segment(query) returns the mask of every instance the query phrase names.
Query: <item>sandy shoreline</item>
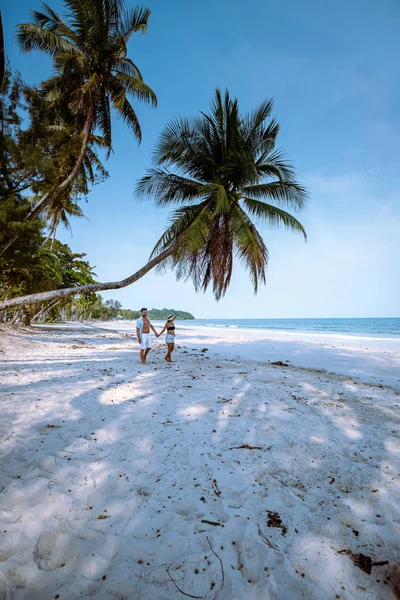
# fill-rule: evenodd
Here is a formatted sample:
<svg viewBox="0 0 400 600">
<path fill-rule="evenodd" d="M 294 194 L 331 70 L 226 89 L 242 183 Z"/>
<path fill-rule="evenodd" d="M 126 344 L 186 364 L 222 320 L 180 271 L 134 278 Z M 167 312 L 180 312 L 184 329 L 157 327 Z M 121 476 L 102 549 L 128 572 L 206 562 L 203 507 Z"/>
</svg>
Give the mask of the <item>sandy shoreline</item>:
<svg viewBox="0 0 400 600">
<path fill-rule="evenodd" d="M 211 355 L 219 355 L 240 361 L 244 359 L 260 362 L 288 361 L 295 366 L 313 369 L 317 368 L 340 374 L 356 377 L 365 382 L 385 384 L 400 387 L 400 340 L 372 339 L 360 337 L 316 334 L 312 333 L 306 334 L 295 332 L 278 332 L 206 327 L 202 328 L 194 327 L 183 322 L 178 324 L 178 341 L 200 349 L 206 345 Z M 99 325 L 105 328 L 128 333 L 135 334 L 135 324 L 131 322 L 110 322 Z"/>
<path fill-rule="evenodd" d="M 26 335 L 0 335 L 1 350 L 0 499 L 0 598 L 28 600 L 85 598 L 161 600 L 195 597 L 207 600 L 350 599 L 384 600 L 394 598 L 393 571 L 400 560 L 400 426 L 399 355 L 398 350 L 353 348 L 287 341 L 254 339 L 247 333 L 181 330 L 175 365 L 164 364 L 162 349 L 156 346 L 146 367 L 139 364 L 138 347 L 130 332 L 110 331 L 106 323 L 102 327 L 38 329 Z M 295 366 L 279 367 L 266 364 L 268 360 L 290 361 Z"/>
</svg>

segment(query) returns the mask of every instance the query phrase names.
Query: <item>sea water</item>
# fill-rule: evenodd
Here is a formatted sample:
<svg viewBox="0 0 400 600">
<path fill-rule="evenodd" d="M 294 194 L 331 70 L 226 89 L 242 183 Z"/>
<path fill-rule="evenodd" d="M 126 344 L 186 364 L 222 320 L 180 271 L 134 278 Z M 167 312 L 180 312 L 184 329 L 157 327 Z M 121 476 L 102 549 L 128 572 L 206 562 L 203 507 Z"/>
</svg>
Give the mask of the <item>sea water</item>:
<svg viewBox="0 0 400 600">
<path fill-rule="evenodd" d="M 183 321 L 179 324 L 202 327 L 259 330 L 282 332 L 289 332 L 344 335 L 349 337 L 382 338 L 400 341 L 400 318 L 330 318 L 276 319 L 199 319 Z"/>
</svg>

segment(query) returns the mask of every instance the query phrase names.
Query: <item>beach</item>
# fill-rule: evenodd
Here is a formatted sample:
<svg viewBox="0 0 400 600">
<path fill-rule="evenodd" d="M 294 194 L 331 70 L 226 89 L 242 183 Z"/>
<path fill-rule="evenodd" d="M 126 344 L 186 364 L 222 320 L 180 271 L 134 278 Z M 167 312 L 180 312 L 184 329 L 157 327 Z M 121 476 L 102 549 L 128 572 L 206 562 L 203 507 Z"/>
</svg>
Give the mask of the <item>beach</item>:
<svg viewBox="0 0 400 600">
<path fill-rule="evenodd" d="M 188 597 L 209 600 L 313 600 L 336 599 L 390 600 L 396 598 L 396 569 L 400 561 L 400 341 L 202 328 L 178 323 L 177 348 L 171 365 L 164 363 L 165 345 L 162 337 L 155 341 L 146 366 L 140 364 L 134 323 L 112 322 L 1 330 L 0 425 L 0 599 L 33 600 L 91 598 L 127 600 L 169 600 Z"/>
</svg>

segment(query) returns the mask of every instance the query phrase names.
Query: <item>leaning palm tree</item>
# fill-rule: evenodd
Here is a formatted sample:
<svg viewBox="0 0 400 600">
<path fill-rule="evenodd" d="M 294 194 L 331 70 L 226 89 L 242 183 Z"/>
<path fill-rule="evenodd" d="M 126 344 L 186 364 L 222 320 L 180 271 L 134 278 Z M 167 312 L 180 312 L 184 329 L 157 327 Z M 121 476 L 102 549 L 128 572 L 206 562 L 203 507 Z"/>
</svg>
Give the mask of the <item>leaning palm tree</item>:
<svg viewBox="0 0 400 600">
<path fill-rule="evenodd" d="M 18 39 L 21 50 L 26 53 L 36 49 L 52 56 L 54 75 L 42 84 L 43 92 L 49 106 L 62 108 L 66 106 L 75 115 L 81 141 L 80 151 L 73 167 L 64 180 L 45 194 L 30 213 L 29 218 L 34 218 L 73 182 L 80 170 L 94 129 L 98 129 L 105 140 L 110 153 L 112 146 L 111 109 L 115 110 L 140 143 L 141 129 L 136 113 L 128 97 L 156 105 L 157 101 L 155 94 L 144 82 L 140 70 L 127 55 L 127 42 L 136 31 L 146 32 L 150 10 L 144 7 L 128 10 L 124 10 L 124 0 L 63 0 L 68 10 L 65 19 L 44 3 L 41 10 L 33 12 L 33 22 L 19 24 Z"/>
<path fill-rule="evenodd" d="M 175 211 L 172 222 L 156 245 L 148 262 L 140 270 L 121 281 L 93 284 L 41 293 L 0 302 L 0 309 L 50 300 L 58 297 L 123 288 L 137 281 L 153 268 L 171 266 L 177 269 L 177 277 L 192 278 L 196 289 L 206 289 L 212 283 L 215 296 L 218 300 L 225 293 L 231 278 L 234 254 L 240 258 L 249 272 L 256 292 L 260 281 L 264 282 L 268 258 L 268 251 L 260 233 L 253 223 L 252 218 L 264 219 L 270 225 L 283 226 L 306 237 L 305 230 L 298 220 L 281 206 L 297 210 L 303 207 L 307 198 L 307 192 L 296 180 L 293 169 L 275 147 L 280 125 L 273 119 L 269 119 L 273 101 L 267 101 L 249 115 L 240 116 L 237 102 L 226 93 L 223 100 L 218 89 L 209 114 L 202 113 L 200 118 L 192 120 L 183 119 L 172 121 L 162 133 L 155 155 L 156 166 L 138 183 L 137 192 L 144 197 L 151 195 L 159 206 L 185 203 Z M 171 165 L 177 169 L 175 173 L 170 172 Z"/>
<path fill-rule="evenodd" d="M 256 218 L 274 226 L 283 226 L 306 237 L 305 230 L 298 220 L 283 208 L 301 209 L 307 197 L 306 191 L 296 180 L 293 169 L 284 159 L 282 153 L 275 148 L 280 125 L 273 119 L 269 119 L 273 104 L 271 100 L 266 101 L 248 115 L 240 117 L 237 99 L 231 99 L 227 91 L 223 99 L 217 88 L 209 114 L 201 113 L 201 118 L 192 120 L 180 119 L 172 121 L 163 131 L 155 153 L 155 167 L 138 183 L 137 194 L 154 197 L 157 206 L 167 206 L 185 203 L 174 212 L 172 223 L 155 246 L 151 258 L 155 258 L 170 249 L 171 255 L 167 260 L 176 270 L 177 278 L 192 279 L 196 289 L 206 290 L 211 283 L 217 300 L 225 294 L 231 279 L 234 255 L 239 257 L 250 275 L 256 293 L 260 281 L 264 283 L 268 257 L 268 251 L 261 235 L 251 219 Z"/>
</svg>

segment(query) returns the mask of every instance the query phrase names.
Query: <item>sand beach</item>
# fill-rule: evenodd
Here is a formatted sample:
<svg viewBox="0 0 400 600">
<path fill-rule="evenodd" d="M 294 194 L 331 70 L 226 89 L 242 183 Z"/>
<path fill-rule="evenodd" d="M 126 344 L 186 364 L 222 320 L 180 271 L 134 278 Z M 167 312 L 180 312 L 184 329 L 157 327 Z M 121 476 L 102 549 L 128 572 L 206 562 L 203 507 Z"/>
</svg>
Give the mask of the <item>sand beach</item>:
<svg viewBox="0 0 400 600">
<path fill-rule="evenodd" d="M 92 598 L 128 600 L 169 600 L 188 597 L 209 600 L 347 599 L 384 600 L 396 598 L 395 571 L 400 559 L 400 345 L 324 338 L 180 327 L 174 364 L 165 364 L 163 339 L 156 340 L 147 365 L 141 365 L 132 323 L 106 323 L 1 330 L 0 428 L 0 599 L 30 600 Z"/>
</svg>

